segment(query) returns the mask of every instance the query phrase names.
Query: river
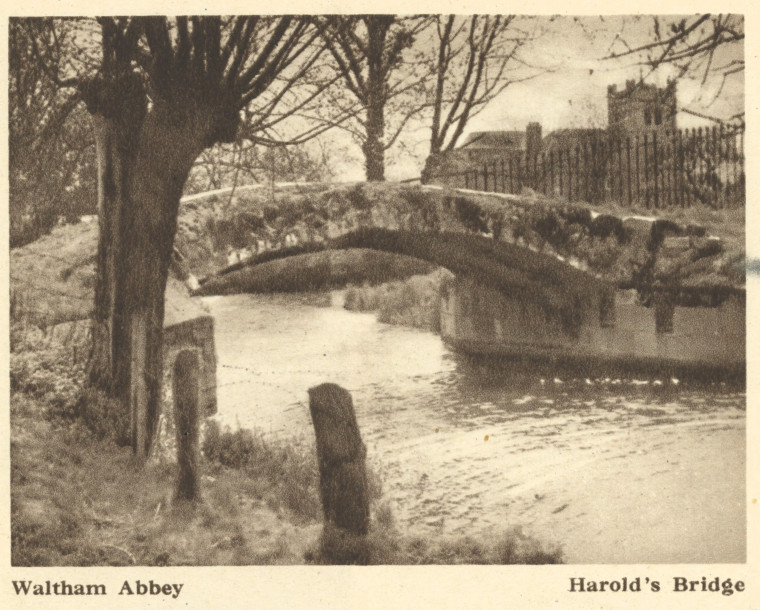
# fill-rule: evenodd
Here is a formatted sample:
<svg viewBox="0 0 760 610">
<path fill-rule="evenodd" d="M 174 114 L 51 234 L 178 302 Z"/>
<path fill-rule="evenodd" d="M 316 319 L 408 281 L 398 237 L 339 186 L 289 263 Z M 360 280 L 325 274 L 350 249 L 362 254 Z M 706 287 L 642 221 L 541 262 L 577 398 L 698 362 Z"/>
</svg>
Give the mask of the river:
<svg viewBox="0 0 760 610">
<path fill-rule="evenodd" d="M 477 365 L 451 351 L 438 336 L 428 332 L 378 323 L 373 314 L 345 312 L 336 294 L 332 307 L 311 306 L 295 295 L 238 295 L 204 298 L 216 321 L 219 421 L 232 427 L 256 428 L 268 435 L 314 442 L 306 389 L 328 380 L 351 390 L 369 463 L 382 474 L 384 495 L 391 503 L 400 528 L 410 533 L 494 536 L 515 525 L 543 541 L 562 544 L 567 563 L 725 563 L 746 561 L 745 440 L 746 397 L 743 388 L 700 386 L 684 381 L 555 378 L 508 366 L 495 369 Z"/>
</svg>

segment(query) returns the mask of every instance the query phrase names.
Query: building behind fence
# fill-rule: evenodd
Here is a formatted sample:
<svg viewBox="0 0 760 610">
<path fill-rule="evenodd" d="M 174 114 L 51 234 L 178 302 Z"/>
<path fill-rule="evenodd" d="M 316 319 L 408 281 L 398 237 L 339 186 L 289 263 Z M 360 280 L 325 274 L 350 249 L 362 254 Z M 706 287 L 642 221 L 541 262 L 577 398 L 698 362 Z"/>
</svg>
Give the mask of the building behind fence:
<svg viewBox="0 0 760 610">
<path fill-rule="evenodd" d="M 541 126 L 533 122 L 525 132 L 483 132 L 472 134 L 461 148 L 429 159 L 426 167 L 425 182 L 483 191 L 519 194 L 525 189 L 566 200 L 594 203 L 609 201 L 651 208 L 704 204 L 715 208 L 743 206 L 745 198 L 744 127 L 729 125 L 680 130 L 675 128 L 675 83 L 671 81 L 664 89 L 629 81 L 621 92 L 612 86 L 608 89 L 609 127 L 605 129 L 568 129 L 556 131 L 541 139 Z"/>
</svg>

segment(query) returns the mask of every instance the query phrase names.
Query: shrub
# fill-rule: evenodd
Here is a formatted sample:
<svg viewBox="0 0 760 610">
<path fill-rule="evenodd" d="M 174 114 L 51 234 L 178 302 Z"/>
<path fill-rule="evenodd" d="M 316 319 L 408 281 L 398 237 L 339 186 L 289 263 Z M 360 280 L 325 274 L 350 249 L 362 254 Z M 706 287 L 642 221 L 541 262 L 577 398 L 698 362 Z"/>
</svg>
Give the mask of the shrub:
<svg viewBox="0 0 760 610">
<path fill-rule="evenodd" d="M 68 345 L 54 344 L 49 346 L 29 340 L 24 345 L 24 350 L 11 353 L 10 362 L 10 381 L 11 391 L 27 394 L 40 401 L 49 417 L 72 417 L 76 410 L 74 406 L 78 399 L 84 382 L 86 361 L 84 357 L 86 350 L 84 345 Z"/>
<path fill-rule="evenodd" d="M 456 197 L 454 200 L 454 207 L 459 221 L 467 228 L 472 231 L 483 233 L 488 232 L 488 228 L 484 213 L 480 206 L 476 203 L 464 197 Z"/>
<path fill-rule="evenodd" d="M 402 194 L 407 201 L 411 210 L 414 221 L 415 228 L 430 231 L 440 231 L 440 221 L 437 204 L 437 195 L 418 188 L 408 188 L 402 190 Z"/>
<path fill-rule="evenodd" d="M 451 274 L 444 270 L 438 270 L 430 274 L 413 276 L 405 280 L 391 282 L 377 286 L 350 287 L 346 292 L 344 307 L 352 311 L 378 311 L 377 317 L 379 322 L 408 326 L 438 332 L 440 328 L 440 320 L 439 303 L 441 282 Z"/>
</svg>

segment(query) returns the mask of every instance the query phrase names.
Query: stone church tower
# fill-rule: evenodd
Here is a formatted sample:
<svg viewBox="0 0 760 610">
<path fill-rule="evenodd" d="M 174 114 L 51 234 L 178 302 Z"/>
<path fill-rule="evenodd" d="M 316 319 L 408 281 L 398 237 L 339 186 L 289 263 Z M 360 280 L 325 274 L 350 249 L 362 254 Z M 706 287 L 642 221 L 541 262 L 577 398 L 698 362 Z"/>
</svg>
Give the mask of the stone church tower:
<svg viewBox="0 0 760 610">
<path fill-rule="evenodd" d="M 609 85 L 608 90 L 608 120 L 610 132 L 619 135 L 632 135 L 648 132 L 652 130 L 675 130 L 677 109 L 676 96 L 676 80 L 669 80 L 666 86 L 662 88 L 633 80 L 627 80 L 625 89 L 618 91 L 616 85 Z"/>
</svg>

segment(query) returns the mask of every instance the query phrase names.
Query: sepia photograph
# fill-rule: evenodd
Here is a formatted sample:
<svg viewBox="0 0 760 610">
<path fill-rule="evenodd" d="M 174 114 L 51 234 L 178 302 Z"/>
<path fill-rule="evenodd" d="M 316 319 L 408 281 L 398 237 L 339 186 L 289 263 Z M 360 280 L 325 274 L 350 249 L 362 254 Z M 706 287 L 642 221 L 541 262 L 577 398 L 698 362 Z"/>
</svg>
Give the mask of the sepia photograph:
<svg viewBox="0 0 760 610">
<path fill-rule="evenodd" d="M 7 18 L 10 531 L 8 552 L 12 568 L 144 567 L 107 581 L 17 569 L 4 585 L 11 597 L 119 595 L 181 601 L 191 583 L 151 568 L 187 566 L 476 566 L 491 565 L 635 566 L 603 580 L 588 569 L 575 571 L 559 585 L 566 593 L 684 591 L 692 602 L 742 595 L 745 585 L 730 565 L 748 561 L 747 422 L 747 296 L 745 132 L 745 17 L 741 14 L 526 15 L 522 14 L 208 14 L 182 16 L 14 16 Z M 635 565 L 724 564 L 722 570 L 673 573 L 660 583 Z"/>
</svg>

